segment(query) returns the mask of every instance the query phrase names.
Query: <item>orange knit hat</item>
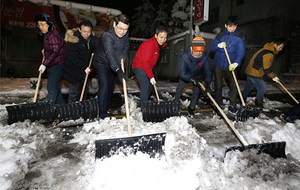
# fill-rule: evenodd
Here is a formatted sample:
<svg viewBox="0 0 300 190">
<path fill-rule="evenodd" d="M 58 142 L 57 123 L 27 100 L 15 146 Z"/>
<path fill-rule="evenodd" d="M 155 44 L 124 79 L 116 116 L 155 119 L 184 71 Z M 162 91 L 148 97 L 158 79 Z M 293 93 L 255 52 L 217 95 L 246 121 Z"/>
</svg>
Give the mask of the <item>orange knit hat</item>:
<svg viewBox="0 0 300 190">
<path fill-rule="evenodd" d="M 193 49 L 193 51 L 200 51 L 204 52 L 205 50 L 205 40 L 201 37 L 197 36 L 199 37 L 195 37 L 192 41 L 192 44 L 191 45 Z"/>
</svg>

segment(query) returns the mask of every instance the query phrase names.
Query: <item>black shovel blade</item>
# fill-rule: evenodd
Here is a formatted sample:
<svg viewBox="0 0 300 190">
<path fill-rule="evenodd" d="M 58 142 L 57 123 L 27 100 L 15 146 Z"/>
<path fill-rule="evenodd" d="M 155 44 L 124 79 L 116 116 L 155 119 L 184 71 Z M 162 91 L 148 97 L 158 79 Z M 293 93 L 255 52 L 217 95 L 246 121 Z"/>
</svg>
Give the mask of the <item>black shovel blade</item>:
<svg viewBox="0 0 300 190">
<path fill-rule="evenodd" d="M 261 110 L 259 109 L 257 109 L 249 107 L 241 107 L 237 112 L 235 118 L 238 121 L 243 121 L 241 122 L 247 121 L 247 119 L 251 117 L 254 118 L 258 117 L 258 116 L 261 112 Z"/>
<path fill-rule="evenodd" d="M 181 115 L 180 106 L 180 101 L 178 100 L 173 100 L 171 101 L 147 101 L 143 102 L 142 111 L 143 116 L 143 120 L 147 122 L 161 122 L 170 117 L 175 116 L 179 116 Z"/>
<path fill-rule="evenodd" d="M 258 149 L 258 150 L 257 154 L 264 153 L 268 154 L 275 159 L 278 158 L 286 158 L 285 150 L 286 142 L 282 141 L 284 142 L 278 142 L 259 144 L 252 144 L 245 146 L 236 146 L 228 148 L 227 147 L 225 151 L 225 155 L 226 157 L 226 153 L 230 151 L 234 151 L 238 150 L 241 152 L 248 151 L 252 149 Z"/>
<path fill-rule="evenodd" d="M 146 153 L 150 155 L 150 158 L 160 157 L 165 154 L 164 153 L 164 145 L 165 141 L 166 133 L 158 133 L 154 134 L 146 135 L 130 137 L 118 138 L 111 139 L 97 140 L 95 141 L 96 151 L 95 157 L 97 158 L 108 157 L 122 153 L 127 156 L 129 154 L 134 154 L 139 151 Z"/>
<path fill-rule="evenodd" d="M 52 101 L 44 101 L 40 102 L 15 105 L 6 107 L 8 114 L 8 123 L 9 125 L 19 121 L 23 122 L 27 119 L 31 120 L 33 123 L 33 121 L 42 120 L 46 122 L 49 121 L 53 121 L 55 116 L 55 106 Z"/>
</svg>

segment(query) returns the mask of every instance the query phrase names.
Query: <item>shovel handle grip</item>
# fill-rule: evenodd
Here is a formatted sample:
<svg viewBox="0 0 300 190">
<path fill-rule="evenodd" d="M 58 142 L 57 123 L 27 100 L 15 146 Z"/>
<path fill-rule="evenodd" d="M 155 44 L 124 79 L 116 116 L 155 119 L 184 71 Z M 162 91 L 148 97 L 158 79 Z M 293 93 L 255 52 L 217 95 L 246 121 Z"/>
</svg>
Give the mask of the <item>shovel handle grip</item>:
<svg viewBox="0 0 300 190">
<path fill-rule="evenodd" d="M 39 71 L 38 81 L 37 84 L 34 96 L 34 98 L 33 102 L 35 103 L 37 99 L 38 92 L 40 84 L 42 72 L 43 71 Z M 43 63 L 45 58 L 44 57 L 44 50 L 42 50 L 43 57 L 42 62 Z"/>
</svg>

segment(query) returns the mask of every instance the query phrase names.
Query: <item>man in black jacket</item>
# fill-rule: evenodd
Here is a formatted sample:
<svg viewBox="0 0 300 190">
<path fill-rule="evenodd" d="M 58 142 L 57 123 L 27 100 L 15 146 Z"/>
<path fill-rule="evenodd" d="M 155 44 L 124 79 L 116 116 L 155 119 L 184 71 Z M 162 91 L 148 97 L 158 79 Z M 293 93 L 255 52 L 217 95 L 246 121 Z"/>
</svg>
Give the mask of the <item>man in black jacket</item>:
<svg viewBox="0 0 300 190">
<path fill-rule="evenodd" d="M 68 101 L 69 103 L 79 101 L 81 93 L 82 92 L 85 79 L 86 75 L 92 70 L 89 67 L 89 63 L 91 55 L 94 51 L 96 42 L 93 39 L 92 31 L 93 27 L 92 23 L 88 20 L 84 20 L 79 24 L 79 28 L 72 29 L 67 31 L 65 36 L 65 40 L 67 43 L 67 52 L 64 71 L 63 76 L 69 83 L 69 96 Z M 83 99 L 86 99 L 88 88 L 88 84 L 86 84 L 85 92 Z"/>
<path fill-rule="evenodd" d="M 98 93 L 99 115 L 100 118 L 103 119 L 109 114 L 115 114 L 115 111 L 111 109 L 111 99 L 113 92 L 115 81 L 115 77 L 117 73 L 122 84 L 122 79 L 126 79 L 124 80 L 127 81 L 127 75 L 122 71 L 120 63 L 122 59 L 125 61 L 127 58 L 129 52 L 129 48 L 128 31 L 130 22 L 129 21 L 129 17 L 123 14 L 119 14 L 115 19 L 112 26 L 111 26 L 103 33 L 96 49 L 92 63 L 98 77 L 98 82 L 99 86 Z"/>
</svg>

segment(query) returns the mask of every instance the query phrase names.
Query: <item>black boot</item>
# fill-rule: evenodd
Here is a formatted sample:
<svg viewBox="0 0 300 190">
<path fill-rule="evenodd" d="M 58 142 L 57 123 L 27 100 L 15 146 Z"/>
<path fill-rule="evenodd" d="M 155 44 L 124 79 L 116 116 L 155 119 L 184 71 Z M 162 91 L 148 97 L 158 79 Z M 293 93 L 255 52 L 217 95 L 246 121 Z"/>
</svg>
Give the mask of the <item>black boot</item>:
<svg viewBox="0 0 300 190">
<path fill-rule="evenodd" d="M 261 100 L 255 99 L 255 105 L 259 108 L 263 108 L 263 100 Z"/>
<path fill-rule="evenodd" d="M 194 118 L 194 109 L 191 109 L 189 106 L 188 109 L 188 116 L 192 118 Z"/>
</svg>

